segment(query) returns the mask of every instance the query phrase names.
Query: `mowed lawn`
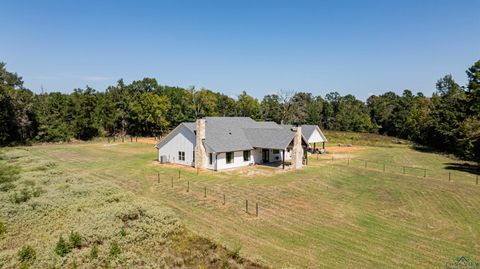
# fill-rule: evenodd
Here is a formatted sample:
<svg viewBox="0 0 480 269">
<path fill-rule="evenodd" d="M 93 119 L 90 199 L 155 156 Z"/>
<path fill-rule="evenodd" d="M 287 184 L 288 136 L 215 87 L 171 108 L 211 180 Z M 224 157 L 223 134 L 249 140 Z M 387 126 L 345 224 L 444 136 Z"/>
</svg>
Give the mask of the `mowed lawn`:
<svg viewBox="0 0 480 269">
<path fill-rule="evenodd" d="M 445 268 L 445 263 L 465 255 L 480 261 L 480 185 L 476 185 L 474 174 L 448 169 L 460 162 L 438 154 L 417 151 L 404 144 L 399 145 L 387 142 L 372 146 L 334 147 L 326 148 L 333 154 L 311 156 L 307 167 L 297 172 L 283 172 L 269 168 L 255 168 L 255 173 L 247 175 L 245 170 L 222 172 L 201 171 L 197 176 L 195 169 L 161 165 L 155 162 L 156 152 L 153 145 L 141 143 L 117 143 L 98 142 L 90 143 L 26 147 L 32 154 L 57 163 L 58 169 L 87 178 L 113 182 L 124 189 L 165 204 L 174 209 L 189 228 L 232 249 L 240 249 L 241 254 L 255 261 L 278 268 Z M 255 213 L 256 202 L 259 207 L 259 217 Z M 246 214 L 246 199 L 250 208 Z M 408 167 L 403 175 L 403 165 Z M 449 171 L 453 176 L 448 181 Z M 383 173 L 383 163 L 387 169 Z"/>
</svg>

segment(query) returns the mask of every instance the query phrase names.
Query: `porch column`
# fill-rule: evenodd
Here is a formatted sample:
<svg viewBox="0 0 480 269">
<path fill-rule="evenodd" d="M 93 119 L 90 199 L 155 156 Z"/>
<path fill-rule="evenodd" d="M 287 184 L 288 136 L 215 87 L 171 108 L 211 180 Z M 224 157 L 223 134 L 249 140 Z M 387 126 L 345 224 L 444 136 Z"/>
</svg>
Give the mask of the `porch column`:
<svg viewBox="0 0 480 269">
<path fill-rule="evenodd" d="M 323 149 L 325 149 L 325 142 L 323 142 Z"/>
<path fill-rule="evenodd" d="M 282 161 L 282 168 L 284 171 L 285 167 L 285 148 L 282 152 L 283 156 Z"/>
</svg>

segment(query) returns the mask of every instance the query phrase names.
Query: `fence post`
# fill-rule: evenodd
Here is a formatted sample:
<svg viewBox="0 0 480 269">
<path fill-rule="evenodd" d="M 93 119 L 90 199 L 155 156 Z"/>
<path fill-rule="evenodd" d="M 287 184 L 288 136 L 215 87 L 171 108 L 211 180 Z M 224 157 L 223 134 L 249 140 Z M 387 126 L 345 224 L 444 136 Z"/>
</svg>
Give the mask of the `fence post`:
<svg viewBox="0 0 480 269">
<path fill-rule="evenodd" d="M 477 174 L 476 179 L 476 185 L 478 185 L 479 179 Z"/>
<path fill-rule="evenodd" d="M 258 217 L 258 203 L 256 203 L 256 217 Z"/>
<path fill-rule="evenodd" d="M 449 181 L 451 181 L 451 172 L 449 172 Z"/>
<path fill-rule="evenodd" d="M 187 181 L 187 192 L 189 192 L 189 181 Z"/>
<path fill-rule="evenodd" d="M 426 177 L 426 169 L 424 169 L 424 177 Z"/>
<path fill-rule="evenodd" d="M 124 141 L 124 136 L 122 136 L 122 144 Z"/>
<path fill-rule="evenodd" d="M 173 175 L 171 178 L 171 186 L 173 189 Z"/>
<path fill-rule="evenodd" d="M 248 200 L 246 200 L 246 210 L 245 208 L 247 215 L 248 213 Z"/>
<path fill-rule="evenodd" d="M 206 198 L 206 193 L 207 189 L 206 191 L 206 185 L 204 188 L 204 198 Z"/>
<path fill-rule="evenodd" d="M 160 181 L 160 174 L 161 173 L 157 172 L 157 182 L 159 185 Z"/>
<path fill-rule="evenodd" d="M 180 170 L 178 170 L 178 179 L 180 179 Z"/>
<path fill-rule="evenodd" d="M 113 140 L 114 143 L 116 138 L 116 137 L 114 135 Z"/>
<path fill-rule="evenodd" d="M 135 142 L 138 142 L 138 137 L 136 136 L 135 138 Z"/>
<path fill-rule="evenodd" d="M 132 140 L 129 142 L 133 142 L 133 138 L 134 137 L 130 136 L 130 140 Z"/>
<path fill-rule="evenodd" d="M 108 139 L 108 143 L 110 143 L 110 137 L 106 138 Z"/>
<path fill-rule="evenodd" d="M 225 194 L 223 194 L 223 205 L 225 205 L 225 201 L 226 203 L 225 199 L 226 200 L 225 198 Z"/>
</svg>

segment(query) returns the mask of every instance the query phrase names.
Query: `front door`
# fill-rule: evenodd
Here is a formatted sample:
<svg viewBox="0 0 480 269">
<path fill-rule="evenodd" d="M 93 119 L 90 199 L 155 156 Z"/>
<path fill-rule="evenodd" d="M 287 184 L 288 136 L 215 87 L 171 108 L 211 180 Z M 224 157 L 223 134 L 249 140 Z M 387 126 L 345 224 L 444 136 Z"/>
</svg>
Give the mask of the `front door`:
<svg viewBox="0 0 480 269">
<path fill-rule="evenodd" d="M 269 154 L 270 150 L 268 149 L 262 149 L 262 162 L 265 163 L 269 162 Z"/>
</svg>

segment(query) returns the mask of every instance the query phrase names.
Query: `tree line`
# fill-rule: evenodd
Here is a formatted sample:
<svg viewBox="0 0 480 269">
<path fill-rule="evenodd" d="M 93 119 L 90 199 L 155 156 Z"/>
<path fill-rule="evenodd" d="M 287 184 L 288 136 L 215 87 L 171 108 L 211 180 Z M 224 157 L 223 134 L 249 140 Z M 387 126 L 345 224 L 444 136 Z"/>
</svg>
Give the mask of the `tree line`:
<svg viewBox="0 0 480 269">
<path fill-rule="evenodd" d="M 277 94 L 269 94 L 259 100 L 249 95 L 244 91 L 235 98 L 206 89 L 185 88 L 160 85 L 154 78 L 146 78 L 127 84 L 121 79 L 114 85 L 110 86 L 104 91 L 97 91 L 93 88 L 75 89 L 69 94 L 59 92 L 35 93 L 25 88 L 21 77 L 15 73 L 7 71 L 5 63 L 0 63 L 0 146 L 31 143 L 36 141 L 43 142 L 68 141 L 72 139 L 88 140 L 100 136 L 155 136 L 164 134 L 182 122 L 191 121 L 203 116 L 244 116 L 259 120 L 272 121 L 285 124 L 316 124 L 326 129 L 333 130 L 377 133 L 408 139 L 427 146 L 450 152 L 469 160 L 480 161 L 480 61 L 476 61 L 466 72 L 468 79 L 467 85 L 458 85 L 450 74 L 436 81 L 436 90 L 430 98 L 420 92 L 415 94 L 406 89 L 400 96 L 393 92 L 370 96 L 366 102 L 359 100 L 353 95 L 342 96 L 337 92 L 328 93 L 323 97 L 307 92 L 282 91 Z"/>
</svg>

